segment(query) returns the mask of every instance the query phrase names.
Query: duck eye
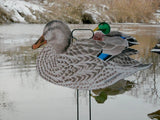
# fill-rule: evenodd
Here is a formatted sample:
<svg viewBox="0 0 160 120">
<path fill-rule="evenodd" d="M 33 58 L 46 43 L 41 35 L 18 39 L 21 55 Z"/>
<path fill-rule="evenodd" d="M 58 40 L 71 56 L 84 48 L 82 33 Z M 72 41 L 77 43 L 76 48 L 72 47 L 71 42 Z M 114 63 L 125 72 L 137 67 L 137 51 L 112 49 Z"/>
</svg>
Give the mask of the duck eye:
<svg viewBox="0 0 160 120">
<path fill-rule="evenodd" d="M 100 23 L 100 26 L 103 26 L 104 24 L 105 23 Z"/>
</svg>

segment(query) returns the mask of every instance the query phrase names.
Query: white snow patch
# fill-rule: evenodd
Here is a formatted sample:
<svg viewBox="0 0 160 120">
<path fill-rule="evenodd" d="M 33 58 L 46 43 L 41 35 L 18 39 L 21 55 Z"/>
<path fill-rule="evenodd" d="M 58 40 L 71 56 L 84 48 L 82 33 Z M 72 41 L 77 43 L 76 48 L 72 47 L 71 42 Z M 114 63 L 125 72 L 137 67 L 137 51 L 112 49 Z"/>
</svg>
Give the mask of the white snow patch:
<svg viewBox="0 0 160 120">
<path fill-rule="evenodd" d="M 38 11 L 42 13 L 46 10 L 42 7 L 42 6 L 34 4 L 29 2 L 17 0 L 12 0 L 14 1 L 10 0 L 0 0 L 0 7 L 1 7 L 8 12 L 13 12 L 12 17 L 12 19 L 16 22 L 26 22 L 22 15 L 21 14 L 27 15 L 31 16 L 34 20 L 36 20 L 36 16 L 31 12 L 31 10 L 36 11 Z"/>
<path fill-rule="evenodd" d="M 154 15 L 156 19 L 157 20 L 151 20 L 150 23 L 155 24 L 159 23 L 158 24 L 160 23 L 160 7 L 159 10 L 156 11 L 156 13 L 154 13 Z"/>
<path fill-rule="evenodd" d="M 91 18 L 96 22 L 94 23 L 98 23 L 98 20 L 97 19 L 99 15 L 102 15 L 98 12 L 93 10 L 87 10 L 83 12 L 89 14 L 93 17 Z"/>
<path fill-rule="evenodd" d="M 98 22 L 105 21 L 101 19 L 110 20 L 110 17 L 107 15 L 102 15 L 102 12 L 104 12 L 104 11 L 109 9 L 109 7 L 105 5 L 101 5 L 98 7 L 97 7 L 94 5 L 89 4 L 88 7 L 88 9 L 83 12 L 83 14 L 87 13 L 85 14 L 90 14 L 95 23 L 100 23 Z M 101 15 L 102 16 L 104 17 L 102 19 Z"/>
<path fill-rule="evenodd" d="M 109 10 L 110 9 L 109 6 L 103 5 L 105 4 L 100 4 L 100 6 L 102 9 L 102 11 Z"/>
<path fill-rule="evenodd" d="M 160 13 L 160 10 L 155 11 L 158 13 Z"/>
</svg>

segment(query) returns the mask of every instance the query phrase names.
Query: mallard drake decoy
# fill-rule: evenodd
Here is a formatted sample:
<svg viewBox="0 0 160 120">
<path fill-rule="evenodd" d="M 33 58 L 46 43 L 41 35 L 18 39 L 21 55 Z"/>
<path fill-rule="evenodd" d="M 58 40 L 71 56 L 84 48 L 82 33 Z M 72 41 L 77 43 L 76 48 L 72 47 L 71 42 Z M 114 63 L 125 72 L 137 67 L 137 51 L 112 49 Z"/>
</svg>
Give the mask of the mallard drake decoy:
<svg viewBox="0 0 160 120">
<path fill-rule="evenodd" d="M 125 42 L 125 43 L 128 42 L 128 46 L 136 45 L 139 44 L 137 40 L 133 37 L 131 36 L 118 31 L 110 31 L 110 29 L 111 29 L 109 24 L 105 22 L 103 22 L 99 24 L 93 31 L 95 31 L 99 30 L 103 32 L 95 33 L 94 37 L 95 36 L 94 38 L 97 39 L 99 38 L 100 39 L 98 36 L 101 36 L 101 39 L 103 35 L 103 40 L 110 39 L 114 39 L 116 42 L 116 39 L 118 44 L 118 41 L 121 41 L 121 44 Z M 114 37 L 116 38 L 111 38 Z"/>
<path fill-rule="evenodd" d="M 94 40 L 105 41 L 105 43 L 110 47 L 106 47 L 110 49 L 105 49 L 102 54 L 100 54 L 99 58 L 104 59 L 107 55 L 107 58 L 110 58 L 116 55 L 116 54 L 120 54 L 124 49 L 126 53 L 126 48 L 128 52 L 131 50 L 132 52 L 129 53 L 132 53 L 133 53 L 133 50 L 134 50 L 134 54 L 139 53 L 137 52 L 139 51 L 133 49 L 129 48 L 131 49 L 127 48 L 130 47 L 130 46 L 138 44 L 137 40 L 134 38 L 130 36 L 117 31 L 110 31 L 110 29 L 111 29 L 109 24 L 105 22 L 103 22 L 99 24 L 98 27 L 97 27 L 92 31 L 96 31 L 93 37 Z M 97 33 L 97 30 L 101 30 L 99 31 Z"/>
<path fill-rule="evenodd" d="M 109 60 L 106 61 L 99 58 L 96 56 L 104 50 L 109 49 L 109 46 L 103 41 L 98 41 L 91 39 L 86 39 L 78 40 L 72 44 L 71 36 L 71 32 L 69 28 L 66 24 L 61 21 L 54 20 L 46 24 L 44 28 L 43 33 L 39 40 L 31 47 L 34 49 L 38 48 L 42 45 L 47 43 L 47 44 L 40 53 L 40 54 L 37 60 L 37 69 L 39 73 L 42 77 L 48 81 L 53 83 L 59 85 L 76 89 L 81 89 L 90 90 L 104 88 L 111 85 L 117 81 L 124 78 L 129 76 L 138 71 L 148 68 L 151 64 L 142 64 L 139 62 L 128 57 L 127 54 L 122 53 L 118 54 Z"/>
<path fill-rule="evenodd" d="M 159 43 L 155 45 L 155 47 L 150 51 L 153 52 L 160 54 L 160 41 Z"/>
</svg>

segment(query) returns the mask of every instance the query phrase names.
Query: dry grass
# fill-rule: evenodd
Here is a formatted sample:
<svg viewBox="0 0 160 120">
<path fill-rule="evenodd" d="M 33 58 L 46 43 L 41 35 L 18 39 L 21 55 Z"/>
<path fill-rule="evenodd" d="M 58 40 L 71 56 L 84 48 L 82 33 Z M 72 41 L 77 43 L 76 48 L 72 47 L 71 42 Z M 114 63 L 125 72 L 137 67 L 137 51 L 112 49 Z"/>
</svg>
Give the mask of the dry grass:
<svg viewBox="0 0 160 120">
<path fill-rule="evenodd" d="M 139 22 L 139 23 L 143 22 L 147 23 L 150 21 L 148 20 L 154 19 L 153 13 L 158 9 L 158 4 L 159 4 L 158 2 L 160 1 L 156 0 L 112 0 L 109 4 L 110 8 L 109 12 L 110 16 L 115 16 L 113 17 L 112 18 L 113 22 Z"/>
<path fill-rule="evenodd" d="M 82 23 L 83 21 L 83 14 L 82 16 L 83 11 L 89 8 L 90 7 L 89 4 L 96 6 L 98 9 L 98 11 L 102 13 L 102 19 L 104 17 L 104 21 L 106 19 L 104 16 L 107 15 L 109 16 L 113 23 L 114 22 L 121 22 L 119 23 L 126 22 L 135 22 L 142 23 L 140 22 L 147 23 L 152 19 L 153 21 L 154 19 L 153 13 L 158 9 L 158 8 L 160 4 L 159 0 L 48 0 L 48 5 L 45 4 L 45 7 L 47 10 L 45 14 L 40 14 L 36 12 L 36 16 L 40 18 L 38 20 L 34 20 L 29 17 L 31 16 L 26 16 L 25 18 L 28 22 L 35 23 L 44 23 L 51 20 L 55 19 L 59 19 L 65 21 L 69 23 Z M 5 22 L 5 19 L 8 19 L 6 20 L 11 21 L 10 17 L 10 13 L 6 13 L 3 9 L 0 8 L 0 16 L 4 16 L 5 17 L 0 17 L 0 22 Z M 99 7 L 103 5 L 105 5 L 109 7 L 109 9 L 104 9 L 101 7 Z M 42 6 L 43 4 L 43 0 L 36 0 L 39 1 Z M 31 0 L 25 0 L 27 1 L 34 2 Z M 50 5 L 52 4 L 50 3 L 56 3 L 54 4 Z"/>
<path fill-rule="evenodd" d="M 136 22 L 140 23 L 142 22 L 147 23 L 152 19 L 154 19 L 153 13 L 158 9 L 158 5 L 160 5 L 159 0 L 54 0 L 54 2 L 60 4 L 64 6 L 62 7 L 53 5 L 50 9 L 53 13 L 54 16 L 61 19 L 61 18 L 66 19 L 67 22 L 72 23 L 79 23 L 82 18 L 82 11 L 87 8 L 87 5 L 90 4 L 98 6 L 99 5 L 104 5 L 109 6 L 110 9 L 108 10 L 101 10 L 101 13 L 109 15 L 112 21 L 115 22 L 121 22 L 119 23 L 126 22 Z M 53 2 L 53 0 L 48 0 L 49 2 Z M 69 16 L 71 17 L 68 17 Z"/>
<path fill-rule="evenodd" d="M 52 19 L 60 19 L 69 23 L 79 23 L 81 22 L 81 18 L 83 7 L 84 0 L 65 0 L 67 1 L 63 0 L 55 0 L 53 1 L 57 4 L 53 4 L 55 5 L 51 6 L 48 8 L 48 6 L 46 6 L 49 10 L 51 12 L 48 12 L 49 17 Z M 48 0 L 50 4 L 51 2 L 52 4 L 53 0 Z"/>
<path fill-rule="evenodd" d="M 12 22 L 11 15 L 12 14 L 7 12 L 2 8 L 0 6 L 0 24 L 8 22 Z"/>
<path fill-rule="evenodd" d="M 50 12 L 51 10 L 52 12 L 48 14 L 51 15 L 54 20 L 54 18 L 58 19 L 63 20 L 69 23 L 83 23 L 83 11 L 89 8 L 90 5 L 97 5 L 101 4 L 103 0 L 97 0 L 99 1 L 93 0 L 88 0 L 90 1 L 84 0 L 53 0 L 55 1 L 51 0 L 48 0 L 49 3 L 54 3 L 52 2 L 56 3 L 54 5 L 49 7 Z M 47 7 L 48 9 L 48 6 L 46 6 Z"/>
</svg>

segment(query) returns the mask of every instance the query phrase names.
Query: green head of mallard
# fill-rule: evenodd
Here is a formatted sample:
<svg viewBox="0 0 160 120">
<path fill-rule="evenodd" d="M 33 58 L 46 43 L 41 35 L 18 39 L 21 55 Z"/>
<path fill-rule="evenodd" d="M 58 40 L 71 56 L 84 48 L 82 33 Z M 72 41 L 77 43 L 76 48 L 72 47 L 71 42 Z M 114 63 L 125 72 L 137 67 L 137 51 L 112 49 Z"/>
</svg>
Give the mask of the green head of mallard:
<svg viewBox="0 0 160 120">
<path fill-rule="evenodd" d="M 94 32 L 98 30 L 102 31 L 105 35 L 106 34 L 110 33 L 110 29 L 111 29 L 109 24 L 105 22 L 102 22 L 93 30 Z"/>
</svg>

